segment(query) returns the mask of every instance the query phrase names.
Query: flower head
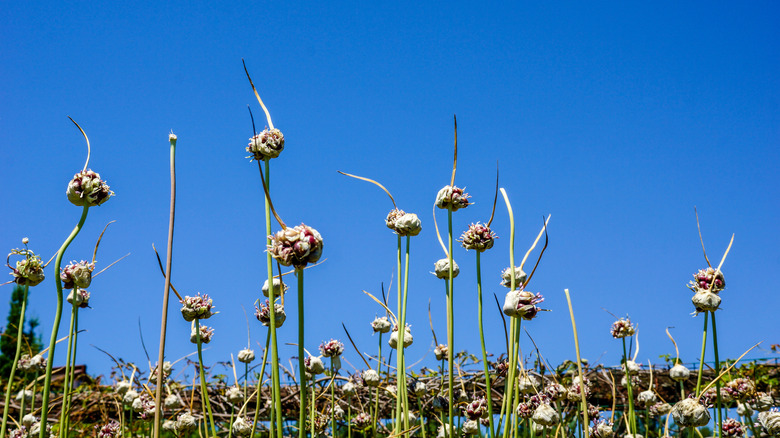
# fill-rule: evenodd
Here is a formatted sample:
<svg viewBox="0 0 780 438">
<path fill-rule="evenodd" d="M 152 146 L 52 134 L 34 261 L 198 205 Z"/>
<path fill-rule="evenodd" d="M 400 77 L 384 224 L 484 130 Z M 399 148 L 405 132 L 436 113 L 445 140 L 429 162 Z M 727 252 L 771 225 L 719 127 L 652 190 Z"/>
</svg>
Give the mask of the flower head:
<svg viewBox="0 0 780 438">
<path fill-rule="evenodd" d="M 190 412 L 185 412 L 178 415 L 175 426 L 176 430 L 180 436 L 185 436 L 190 433 L 196 429 L 198 424 L 196 419 Z"/>
<path fill-rule="evenodd" d="M 718 271 L 716 276 L 716 270 L 709 266 L 708 268 L 700 270 L 692 276 L 695 279 L 689 282 L 688 287 L 695 292 L 702 291 L 710 291 L 716 293 L 722 291 L 725 287 L 725 280 L 722 272 Z"/>
<path fill-rule="evenodd" d="M 323 357 L 335 357 L 339 356 L 343 353 L 344 349 L 344 344 L 337 340 L 332 339 L 327 342 L 323 342 L 319 347 L 320 352 Z"/>
<path fill-rule="evenodd" d="M 411 333 L 411 327 L 407 324 L 404 331 L 403 338 L 403 347 L 406 348 L 412 345 L 413 341 L 413 337 Z M 397 326 L 395 326 L 388 342 L 391 348 L 396 349 L 398 348 L 399 334 L 399 330 Z"/>
<path fill-rule="evenodd" d="M 64 289 L 72 289 L 76 287 L 83 289 L 87 288 L 91 285 L 92 273 L 96 264 L 83 260 L 79 262 L 73 261 L 62 269 L 60 276 Z"/>
<path fill-rule="evenodd" d="M 132 409 L 139 414 L 142 419 L 145 419 L 149 417 L 154 415 L 155 409 L 155 400 L 148 392 L 144 391 L 132 402 Z"/>
<path fill-rule="evenodd" d="M 268 129 L 266 128 L 260 133 L 253 136 L 249 141 L 246 151 L 252 154 L 252 158 L 258 161 L 262 161 L 278 157 L 284 148 L 284 137 L 281 131 L 277 129 Z"/>
<path fill-rule="evenodd" d="M 361 376 L 364 384 L 370 387 L 376 387 L 380 385 L 381 379 L 379 375 L 375 370 L 371 369 L 367 369 L 362 372 Z"/>
<path fill-rule="evenodd" d="M 611 330 L 611 334 L 615 339 L 628 337 L 634 335 L 635 331 L 635 327 L 631 323 L 630 318 L 621 318 L 612 324 Z"/>
<path fill-rule="evenodd" d="M 90 293 L 83 289 L 74 289 L 69 292 L 67 298 L 67 302 L 80 308 L 85 308 L 89 307 Z"/>
<path fill-rule="evenodd" d="M 325 371 L 324 365 L 320 357 L 316 356 L 308 355 L 304 360 L 304 366 L 307 373 L 312 376 L 316 375 L 321 374 Z"/>
<path fill-rule="evenodd" d="M 287 292 L 289 288 L 287 284 L 282 282 L 279 277 L 273 277 L 273 287 L 274 297 L 278 297 Z M 269 293 L 268 280 L 266 279 L 262 287 L 262 292 L 265 297 L 270 298 Z"/>
<path fill-rule="evenodd" d="M 437 194 L 435 203 L 438 208 L 443 209 L 450 209 L 455 212 L 459 209 L 468 207 L 470 204 L 468 201 L 469 195 L 460 188 L 447 185 L 441 189 Z"/>
<path fill-rule="evenodd" d="M 694 305 L 696 314 L 709 311 L 712 312 L 716 311 L 719 307 L 721 300 L 720 295 L 705 289 L 700 289 L 692 296 L 692 302 Z"/>
<path fill-rule="evenodd" d="M 208 344 L 211 340 L 215 330 L 203 324 L 199 324 L 200 330 L 199 329 L 200 339 L 201 343 Z M 190 342 L 197 344 L 198 340 L 198 331 L 196 328 L 194 320 L 193 322 L 191 328 Z"/>
<path fill-rule="evenodd" d="M 376 317 L 371 323 L 372 328 L 374 332 L 384 333 L 388 333 L 392 328 L 392 324 L 386 316 L 381 317 Z"/>
<path fill-rule="evenodd" d="M 710 416 L 706 407 L 697 400 L 692 398 L 687 398 L 676 403 L 671 411 L 672 418 L 679 427 L 699 427 L 704 426 L 710 422 Z"/>
<path fill-rule="evenodd" d="M 468 250 L 477 250 L 478 252 L 482 252 L 493 247 L 494 242 L 497 237 L 493 231 L 486 225 L 481 224 L 479 222 L 471 224 L 467 230 L 461 235 L 460 239 L 462 246 Z"/>
<path fill-rule="evenodd" d="M 195 319 L 209 319 L 212 315 L 212 310 L 213 306 L 212 301 L 206 293 L 202 295 L 199 293 L 195 296 L 186 296 L 180 302 L 182 305 L 181 312 L 184 319 L 189 322 Z"/>
<path fill-rule="evenodd" d="M 76 206 L 87 206 L 85 207 L 99 206 L 108 200 L 114 193 L 106 183 L 105 181 L 101 180 L 99 174 L 90 170 L 86 170 L 76 174 L 70 182 L 66 192 L 68 200 Z"/>
<path fill-rule="evenodd" d="M 372 416 L 364 412 L 362 412 L 355 416 L 352 420 L 352 426 L 356 429 L 360 431 L 368 429 L 372 423 Z"/>
<path fill-rule="evenodd" d="M 259 307 L 255 306 L 255 317 L 265 326 L 270 326 L 270 304 L 269 300 L 265 300 L 265 303 L 261 303 Z M 282 305 L 278 303 L 274 303 L 274 309 L 275 325 L 277 329 L 282 326 L 286 319 L 286 314 Z"/>
<path fill-rule="evenodd" d="M 252 427 L 251 423 L 244 417 L 238 416 L 232 425 L 232 430 L 235 436 L 247 436 L 251 433 Z"/>
<path fill-rule="evenodd" d="M 728 418 L 723 421 L 722 426 L 723 436 L 728 437 L 739 437 L 744 435 L 745 429 L 743 425 L 740 422 L 733 418 Z"/>
<path fill-rule="evenodd" d="M 96 433 L 98 438 L 116 438 L 120 437 L 121 428 L 119 422 L 113 420 L 108 423 L 102 426 L 95 426 Z"/>
<path fill-rule="evenodd" d="M 434 269 L 434 274 L 437 278 L 442 279 L 449 279 L 449 258 L 439 259 L 435 264 Z M 459 267 L 457 263 L 453 260 L 453 278 L 456 278 L 459 274 Z"/>
<path fill-rule="evenodd" d="M 309 263 L 314 263 L 318 261 L 322 254 L 323 246 L 323 240 L 320 234 L 314 229 L 301 223 L 301 225 L 294 227 L 289 227 L 279 231 L 275 235 L 270 236 L 271 242 L 268 249 L 274 259 L 285 266 L 293 266 L 297 269 L 302 269 Z"/>
<path fill-rule="evenodd" d="M 507 293 L 504 304 L 502 307 L 503 312 L 508 316 L 521 318 L 527 320 L 533 320 L 541 309 L 535 305 L 545 301 L 540 293 L 535 294 L 527 291 L 514 290 Z"/>
<path fill-rule="evenodd" d="M 249 348 L 245 348 L 247 349 L 240 350 L 237 355 L 237 358 L 239 362 L 247 364 L 251 363 L 255 358 L 255 354 L 253 350 Z"/>
<path fill-rule="evenodd" d="M 421 232 L 422 228 L 421 222 L 417 215 L 413 213 L 404 213 L 394 221 L 394 231 L 400 236 L 416 236 Z"/>
<path fill-rule="evenodd" d="M 485 397 L 480 397 L 475 399 L 471 402 L 465 405 L 463 409 L 464 415 L 470 420 L 477 420 L 487 415 L 487 403 Z"/>
<path fill-rule="evenodd" d="M 690 377 L 690 370 L 682 364 L 678 363 L 671 368 L 669 372 L 670 379 L 680 382 L 686 380 Z"/>
<path fill-rule="evenodd" d="M 11 275 L 14 277 L 13 282 L 21 286 L 35 286 L 41 283 L 45 278 L 44 267 L 39 256 L 27 249 L 13 249 L 8 257 L 10 259 L 11 255 L 19 255 L 24 256 L 24 259 L 20 260 L 15 263 L 16 268 L 7 265 L 12 270 Z"/>
<path fill-rule="evenodd" d="M 434 353 L 436 360 L 440 361 L 446 359 L 448 356 L 448 349 L 447 345 L 443 344 L 438 344 L 434 349 Z"/>
<path fill-rule="evenodd" d="M 501 278 L 502 278 L 501 285 L 511 289 L 511 284 L 512 272 L 514 272 L 515 282 L 515 288 L 519 287 L 525 282 L 527 278 L 527 274 L 519 267 L 514 267 L 514 271 L 511 267 L 507 267 L 502 271 Z"/>
</svg>

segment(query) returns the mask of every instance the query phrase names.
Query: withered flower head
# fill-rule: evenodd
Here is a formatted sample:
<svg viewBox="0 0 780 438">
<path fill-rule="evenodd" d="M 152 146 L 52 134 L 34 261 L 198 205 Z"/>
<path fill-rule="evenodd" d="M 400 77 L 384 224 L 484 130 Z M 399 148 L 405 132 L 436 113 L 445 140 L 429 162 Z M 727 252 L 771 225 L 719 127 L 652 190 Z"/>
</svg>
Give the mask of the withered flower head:
<svg viewBox="0 0 780 438">
<path fill-rule="evenodd" d="M 60 275 L 64 289 L 70 289 L 77 287 L 83 289 L 90 287 L 92 277 L 92 273 L 96 264 L 83 260 L 79 262 L 73 261 L 62 269 Z"/>
<path fill-rule="evenodd" d="M 449 279 L 449 258 L 439 259 L 435 264 L 434 269 L 434 274 L 437 278 L 442 279 Z M 459 274 L 459 267 L 457 263 L 453 260 L 453 278 L 456 278 Z"/>
<path fill-rule="evenodd" d="M 209 319 L 212 315 L 212 299 L 210 299 L 206 293 L 202 295 L 199 293 L 195 296 L 186 296 L 180 302 L 182 305 L 181 312 L 184 319 L 189 322 L 195 319 Z"/>
<path fill-rule="evenodd" d="M 615 339 L 628 337 L 634 335 L 635 331 L 635 327 L 631 323 L 630 318 L 621 318 L 612 324 L 611 330 L 611 334 Z"/>
<path fill-rule="evenodd" d="M 323 342 L 319 347 L 320 352 L 323 357 L 335 357 L 339 356 L 343 353 L 344 349 L 344 344 L 337 340 L 332 339 L 327 342 Z"/>
<path fill-rule="evenodd" d="M 200 323 L 200 341 L 204 344 L 208 344 L 211 340 L 214 333 L 214 329 Z M 195 326 L 194 320 L 191 327 L 191 332 L 190 341 L 193 343 L 197 343 L 198 332 Z"/>
<path fill-rule="evenodd" d="M 284 148 L 284 137 L 281 131 L 277 129 L 266 129 L 250 138 L 246 151 L 252 154 L 252 158 L 258 161 L 262 161 L 278 157 Z"/>
<path fill-rule="evenodd" d="M 481 224 L 479 222 L 471 224 L 467 230 L 461 235 L 460 239 L 462 246 L 468 250 L 477 250 L 478 252 L 482 252 L 493 247 L 494 241 L 497 237 L 493 231 L 486 225 Z"/>
<path fill-rule="evenodd" d="M 309 263 L 314 263 L 318 261 L 322 254 L 323 246 L 323 240 L 320 234 L 314 229 L 308 226 L 303 224 L 278 231 L 275 235 L 270 236 L 271 241 L 268 250 L 274 259 L 284 266 L 293 266 L 297 269 L 302 269 Z"/>
<path fill-rule="evenodd" d="M 438 192 L 435 203 L 438 208 L 443 209 L 450 209 L 455 212 L 459 209 L 468 207 L 469 203 L 468 198 L 471 197 L 460 188 L 447 185 Z"/>
<path fill-rule="evenodd" d="M 386 316 L 382 317 L 378 317 L 373 320 L 371 324 L 374 332 L 384 333 L 388 333 L 392 328 L 392 324 Z"/>
<path fill-rule="evenodd" d="M 44 268 L 40 257 L 28 249 L 13 249 L 8 256 L 8 260 L 13 255 L 19 255 L 24 256 L 24 259 L 17 261 L 15 269 L 8 264 L 7 265 L 12 271 L 10 274 L 14 277 L 13 282 L 21 286 L 35 286 L 39 284 L 45 279 Z"/>
<path fill-rule="evenodd" d="M 66 192 L 68 200 L 76 206 L 88 206 L 86 207 L 98 206 L 107 201 L 114 193 L 106 183 L 105 181 L 101 180 L 99 174 L 90 170 L 86 170 L 76 174 L 70 182 Z"/>
<path fill-rule="evenodd" d="M 265 300 L 265 303 L 261 303 L 259 307 L 255 306 L 255 317 L 265 326 L 270 326 L 270 305 L 269 300 Z M 275 324 L 276 328 L 280 328 L 284 323 L 286 319 L 286 314 L 282 305 L 278 303 L 274 303 L 274 308 Z"/>
</svg>

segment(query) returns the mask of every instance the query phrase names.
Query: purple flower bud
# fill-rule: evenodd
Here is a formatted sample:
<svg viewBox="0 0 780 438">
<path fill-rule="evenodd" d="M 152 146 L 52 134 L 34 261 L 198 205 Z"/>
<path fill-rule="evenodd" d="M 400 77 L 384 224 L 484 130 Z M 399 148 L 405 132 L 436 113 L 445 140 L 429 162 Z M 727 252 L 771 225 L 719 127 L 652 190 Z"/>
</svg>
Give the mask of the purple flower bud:
<svg viewBox="0 0 780 438">
<path fill-rule="evenodd" d="M 270 326 L 270 305 L 269 300 L 265 300 L 265 303 L 261 303 L 259 307 L 255 306 L 255 317 L 265 326 Z M 286 319 L 286 314 L 282 305 L 278 303 L 274 303 L 274 308 L 275 324 L 276 328 L 280 328 L 284 323 Z"/>
<path fill-rule="evenodd" d="M 477 224 L 472 223 L 466 231 L 461 235 L 460 239 L 462 246 L 468 250 L 477 250 L 478 252 L 482 252 L 493 247 L 494 241 L 497 237 L 493 231 L 486 225 L 483 225 L 478 222 Z"/>
</svg>

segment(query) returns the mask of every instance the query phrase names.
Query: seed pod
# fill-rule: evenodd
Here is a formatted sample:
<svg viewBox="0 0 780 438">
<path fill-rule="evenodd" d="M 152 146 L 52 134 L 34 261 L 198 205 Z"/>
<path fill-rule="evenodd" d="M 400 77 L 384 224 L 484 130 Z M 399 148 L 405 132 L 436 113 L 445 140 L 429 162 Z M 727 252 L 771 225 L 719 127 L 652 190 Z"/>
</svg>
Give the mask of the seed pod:
<svg viewBox="0 0 780 438">
<path fill-rule="evenodd" d="M 670 379 L 680 382 L 686 380 L 690 377 L 690 370 L 682 364 L 678 363 L 671 368 L 669 372 Z"/>
<path fill-rule="evenodd" d="M 462 246 L 468 250 L 475 250 L 479 252 L 483 252 L 488 249 L 492 248 L 494 244 L 494 240 L 497 238 L 494 232 L 486 225 L 482 224 L 478 223 L 470 225 L 468 229 L 461 235 L 460 239 Z"/>
<path fill-rule="evenodd" d="M 443 344 L 439 344 L 434 348 L 434 352 L 436 360 L 440 361 L 448 358 L 448 349 L 447 345 Z"/>
<path fill-rule="evenodd" d="M 289 287 L 287 283 L 283 283 L 278 277 L 273 277 L 273 287 L 274 297 L 277 298 L 288 291 Z M 270 298 L 268 284 L 268 280 L 266 279 L 261 289 L 263 294 L 266 298 Z"/>
<path fill-rule="evenodd" d="M 253 350 L 249 348 L 245 348 L 247 349 L 240 350 L 237 355 L 237 358 L 239 362 L 247 364 L 251 363 L 255 358 L 255 354 Z"/>
<path fill-rule="evenodd" d="M 468 201 L 469 195 L 460 188 L 447 185 L 441 189 L 437 194 L 435 203 L 438 208 L 442 209 L 456 211 L 459 209 L 468 207 L 470 204 Z"/>
<path fill-rule="evenodd" d="M 74 289 L 69 292 L 67 298 L 67 302 L 80 308 L 85 308 L 89 307 L 90 293 L 83 289 Z"/>
<path fill-rule="evenodd" d="M 183 413 L 178 415 L 176 422 L 175 428 L 177 432 L 180 436 L 184 435 L 185 436 L 193 431 L 197 428 L 197 421 L 193 415 L 187 411 Z"/>
<path fill-rule="evenodd" d="M 70 182 L 66 191 L 67 197 L 70 202 L 77 206 L 88 206 L 86 207 L 98 206 L 106 202 L 114 193 L 106 183 L 105 181 L 101 180 L 99 174 L 90 170 L 86 170 L 76 174 Z"/>
<path fill-rule="evenodd" d="M 657 400 L 656 394 L 651 390 L 647 390 L 640 392 L 637 396 L 637 401 L 640 406 L 645 406 L 649 407 L 655 404 Z"/>
<path fill-rule="evenodd" d="M 255 306 L 255 315 L 258 320 L 265 326 L 270 326 L 270 304 L 267 299 L 264 304 L 261 303 L 259 307 Z M 274 303 L 274 308 L 275 322 L 276 328 L 280 328 L 284 323 L 286 319 L 286 314 L 282 305 L 278 303 Z"/>
<path fill-rule="evenodd" d="M 384 317 L 378 317 L 373 320 L 371 324 L 374 332 L 385 333 L 389 333 L 392 327 L 392 324 L 385 315 Z"/>
<path fill-rule="evenodd" d="M 434 269 L 434 273 L 438 279 L 449 279 L 449 259 L 445 258 L 438 260 L 435 264 Z M 453 260 L 453 278 L 456 278 L 459 274 L 459 267 L 457 263 Z"/>
<path fill-rule="evenodd" d="M 692 298 L 692 302 L 695 308 L 695 312 L 698 313 L 709 311 L 713 312 L 717 310 L 721 302 L 721 298 L 715 293 L 704 290 L 695 293 Z"/>
<path fill-rule="evenodd" d="M 186 296 L 180 302 L 182 305 L 181 312 L 184 319 L 189 322 L 193 321 L 195 319 L 209 319 L 212 315 L 212 299 L 210 299 L 206 293 L 202 295 L 198 292 L 196 296 Z"/>
<path fill-rule="evenodd" d="M 375 370 L 371 369 L 367 369 L 362 372 L 362 379 L 365 385 L 371 387 L 378 387 L 381 381 L 379 374 Z"/>
<path fill-rule="evenodd" d="M 240 405 L 244 402 L 242 390 L 239 386 L 232 386 L 226 390 L 226 396 L 229 402 L 235 405 Z"/>
<path fill-rule="evenodd" d="M 516 266 L 513 270 L 512 267 L 508 267 L 503 270 L 501 276 L 502 280 L 501 285 L 511 289 L 511 277 L 513 271 L 515 280 L 515 284 L 516 288 L 522 285 L 527 280 L 527 275 L 521 268 Z"/>
<path fill-rule="evenodd" d="M 60 276 L 64 289 L 70 289 L 77 287 L 81 289 L 85 289 L 89 287 L 91 283 L 92 273 L 95 267 L 95 264 L 83 260 L 80 262 L 73 261 L 62 269 Z"/>
<path fill-rule="evenodd" d="M 412 213 L 405 213 L 396 219 L 394 231 L 400 236 L 417 236 L 421 232 L 422 228 L 421 222 L 417 215 Z"/>
<path fill-rule="evenodd" d="M 634 335 L 635 331 L 635 327 L 631 323 L 630 318 L 621 318 L 612 324 L 611 330 L 611 334 L 615 339 L 628 337 Z"/>
<path fill-rule="evenodd" d="M 261 161 L 278 157 L 284 148 L 284 137 L 281 131 L 277 129 L 267 129 L 267 128 L 250 138 L 246 151 L 249 152 L 254 160 Z"/>
<path fill-rule="evenodd" d="M 480 427 L 478 421 L 474 420 L 471 420 L 467 421 L 463 424 L 462 429 L 463 434 L 468 435 L 474 435 L 479 434 L 480 430 Z"/>
<path fill-rule="evenodd" d="M 310 355 L 304 359 L 304 366 L 307 373 L 313 376 L 315 375 L 322 374 L 325 370 L 324 365 L 320 357 L 317 357 Z"/>
<path fill-rule="evenodd" d="M 294 227 L 289 227 L 279 231 L 274 235 L 270 237 L 272 243 L 268 246 L 268 250 L 274 259 L 284 266 L 288 266 L 292 265 L 297 269 L 301 269 L 305 268 L 307 264 L 317 262 L 322 255 L 323 245 L 323 240 L 320 234 L 314 229 L 306 225 L 302 224 Z"/>
<path fill-rule="evenodd" d="M 680 401 L 675 404 L 671 412 L 672 418 L 679 427 L 699 427 L 707 425 L 710 420 L 710 416 L 706 407 L 697 400 L 689 398 Z"/>
<path fill-rule="evenodd" d="M 542 403 L 537 407 L 532 416 L 532 420 L 536 423 L 546 426 L 552 426 L 557 425 L 560 420 L 560 416 L 556 410 L 546 403 Z"/>
<path fill-rule="evenodd" d="M 205 325 L 200 324 L 200 340 L 202 344 L 207 344 L 211 341 L 214 331 L 213 329 Z M 196 329 L 194 321 L 191 326 L 190 342 L 197 344 L 197 340 L 198 332 Z"/>
<path fill-rule="evenodd" d="M 27 249 L 13 249 L 9 255 L 9 260 L 11 255 L 24 255 L 24 259 L 16 261 L 15 268 L 9 267 L 13 270 L 10 274 L 14 277 L 12 281 L 21 286 L 35 286 L 41 283 L 45 278 L 44 267 L 39 256 Z"/>
<path fill-rule="evenodd" d="M 406 325 L 403 337 L 403 344 L 404 348 L 411 346 L 413 342 L 413 337 L 410 330 L 411 330 L 409 325 Z M 398 345 L 398 341 L 399 335 L 398 327 L 395 327 L 388 341 L 388 343 L 392 349 L 397 349 Z"/>
</svg>

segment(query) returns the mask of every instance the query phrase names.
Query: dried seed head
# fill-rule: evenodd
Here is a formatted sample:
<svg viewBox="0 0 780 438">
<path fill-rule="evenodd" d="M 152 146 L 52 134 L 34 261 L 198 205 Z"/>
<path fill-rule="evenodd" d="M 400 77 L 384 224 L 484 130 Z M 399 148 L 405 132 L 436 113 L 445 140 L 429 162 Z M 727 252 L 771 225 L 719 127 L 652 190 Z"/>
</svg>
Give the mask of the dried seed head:
<svg viewBox="0 0 780 438">
<path fill-rule="evenodd" d="M 207 294 L 200 295 L 199 291 L 195 297 L 186 296 L 180 302 L 182 305 L 181 312 L 184 319 L 189 322 L 193 321 L 195 319 L 209 319 L 212 315 L 212 299 L 209 298 Z"/>
<path fill-rule="evenodd" d="M 98 206 L 107 201 L 114 193 L 106 183 L 105 181 L 101 180 L 99 174 L 90 170 L 86 170 L 76 174 L 69 183 L 66 192 L 68 200 L 76 206 L 88 206 L 86 207 Z"/>
<path fill-rule="evenodd" d="M 201 343 L 208 344 L 211 340 L 215 330 L 205 325 L 201 324 L 199 325 L 200 339 Z M 198 332 L 195 325 L 194 320 L 191 327 L 191 331 L 190 342 L 197 344 L 198 340 Z"/>
<path fill-rule="evenodd" d="M 439 259 L 435 264 L 434 269 L 435 269 L 434 273 L 438 279 L 449 279 L 449 258 Z M 459 274 L 459 267 L 457 263 L 453 260 L 453 278 L 456 278 Z"/>
<path fill-rule="evenodd" d="M 239 362 L 247 364 L 251 363 L 255 358 L 255 354 L 253 350 L 248 348 L 241 350 L 237 353 L 237 358 Z"/>
<path fill-rule="evenodd" d="M 485 397 L 479 397 L 467 404 L 463 408 L 463 412 L 466 417 L 470 420 L 477 420 L 487 415 L 487 403 Z"/>
<path fill-rule="evenodd" d="M 707 425 L 710 420 L 710 416 L 706 407 L 697 400 L 689 398 L 680 401 L 675 404 L 671 412 L 672 418 L 679 427 L 699 427 Z"/>
<path fill-rule="evenodd" d="M 672 406 L 668 403 L 662 402 L 658 402 L 649 407 L 649 414 L 654 417 L 660 417 L 667 414 L 672 411 Z"/>
<path fill-rule="evenodd" d="M 338 357 L 343 353 L 344 349 L 344 344 L 337 340 L 332 339 L 327 342 L 323 342 L 319 347 L 320 352 L 323 357 Z"/>
<path fill-rule="evenodd" d="M 234 435 L 243 437 L 245 436 L 249 436 L 251 432 L 252 428 L 251 423 L 244 417 L 240 416 L 235 419 L 232 425 L 232 430 Z"/>
<path fill-rule="evenodd" d="M 689 288 L 695 292 L 704 291 L 710 291 L 716 293 L 722 291 L 725 287 L 725 282 L 723 273 L 719 271 L 715 274 L 715 269 L 708 267 L 709 268 L 699 270 L 696 274 L 693 275 L 694 279 L 688 285 Z"/>
<path fill-rule="evenodd" d="M 497 237 L 493 231 L 486 225 L 480 224 L 479 222 L 475 224 L 473 222 L 466 231 L 461 235 L 460 239 L 462 246 L 468 250 L 477 250 L 478 252 L 482 252 L 493 247 L 494 241 Z"/>
<path fill-rule="evenodd" d="M 409 325 L 406 325 L 403 336 L 403 344 L 404 348 L 411 346 L 413 342 L 413 337 L 410 330 L 411 330 Z M 399 332 L 398 327 L 394 327 L 388 342 L 391 348 L 396 349 L 398 348 Z"/>
<path fill-rule="evenodd" d="M 193 431 L 197 428 L 197 421 L 193 415 L 189 412 L 185 412 L 178 415 L 176 421 L 175 428 L 177 432 L 180 436 L 184 435 L 185 436 Z"/>
<path fill-rule="evenodd" d="M 452 211 L 456 211 L 459 209 L 468 207 L 470 204 L 468 201 L 469 195 L 460 188 L 447 185 L 438 192 L 435 203 L 438 208 L 447 210 L 451 208 Z"/>
<path fill-rule="evenodd" d="M 12 255 L 19 255 L 24 256 L 24 259 L 17 261 L 15 269 L 9 265 L 12 271 L 10 274 L 14 277 L 12 281 L 21 286 L 35 286 L 41 283 L 45 278 L 44 267 L 39 256 L 27 249 L 13 249 L 9 255 L 9 260 Z"/>
<path fill-rule="evenodd" d="M 630 360 L 627 360 L 621 365 L 624 373 L 630 375 L 636 375 L 640 372 L 641 365 L 632 360 L 628 359 Z"/>
<path fill-rule="evenodd" d="M 682 364 L 678 363 L 671 368 L 669 372 L 670 378 L 678 382 L 686 380 L 690 377 L 690 370 Z"/>
<path fill-rule="evenodd" d="M 371 369 L 368 369 L 363 371 L 361 376 L 363 381 L 366 386 L 373 387 L 378 387 L 381 381 L 379 374 L 375 370 Z"/>
<path fill-rule="evenodd" d="M 270 304 L 268 299 L 265 303 L 261 303 L 259 307 L 255 306 L 255 317 L 265 326 L 270 326 Z M 286 314 L 282 305 L 275 302 L 274 306 L 275 324 L 276 328 L 280 328 L 286 320 Z"/>
<path fill-rule="evenodd" d="M 743 425 L 738 421 L 733 418 L 728 418 L 723 421 L 722 426 L 723 436 L 728 437 L 739 437 L 744 435 L 745 430 Z"/>
<path fill-rule="evenodd" d="M 279 231 L 274 236 L 269 236 L 271 243 L 268 247 L 268 250 L 274 259 L 284 266 L 293 266 L 297 269 L 302 269 L 309 263 L 314 263 L 318 261 L 322 254 L 323 246 L 323 240 L 320 234 L 314 229 L 301 223 L 301 225 L 294 227 L 289 227 Z"/>
<path fill-rule="evenodd" d="M 88 262 L 83 260 L 79 262 L 73 261 L 61 270 L 60 277 L 63 283 L 63 287 L 66 289 L 71 289 L 75 287 L 86 289 L 91 285 L 92 273 L 95 267 L 95 263 Z"/>
<path fill-rule="evenodd" d="M 140 395 L 135 391 L 136 390 L 130 389 L 124 393 L 123 398 L 123 403 L 127 405 L 132 405 L 133 401 Z"/>
<path fill-rule="evenodd" d="M 590 436 L 597 438 L 612 438 L 614 435 L 613 426 L 612 422 L 605 420 L 600 420 L 594 424 L 590 431 Z"/>
<path fill-rule="evenodd" d="M 434 352 L 436 360 L 440 360 L 439 361 L 447 359 L 448 355 L 448 349 L 447 345 L 443 344 L 439 344 L 434 348 Z"/>
<path fill-rule="evenodd" d="M 479 422 L 476 420 L 469 420 L 464 423 L 462 427 L 462 433 L 465 435 L 475 435 L 479 434 L 480 430 Z"/>
<path fill-rule="evenodd" d="M 630 318 L 621 318 L 612 324 L 611 330 L 611 334 L 615 339 L 622 338 L 633 336 L 635 333 L 635 327 L 631 323 Z"/>
<path fill-rule="evenodd" d="M 371 416 L 363 411 L 355 416 L 352 420 L 352 425 L 355 429 L 359 431 L 363 431 L 367 429 L 371 426 L 372 422 Z"/>
<path fill-rule="evenodd" d="M 696 314 L 703 312 L 711 311 L 713 312 L 717 310 L 721 302 L 721 298 L 715 293 L 704 290 L 700 290 L 694 294 L 692 298 L 692 302 L 694 305 Z"/>
<path fill-rule="evenodd" d="M 322 374 L 325 370 L 324 365 L 320 357 L 317 357 L 310 355 L 304 359 L 304 364 L 305 370 L 308 374 L 313 376 L 315 375 Z"/>
<path fill-rule="evenodd" d="M 277 298 L 288 291 L 289 287 L 287 284 L 282 282 L 278 277 L 273 277 L 273 287 L 274 297 Z M 269 293 L 268 280 L 266 279 L 262 287 L 262 292 L 265 297 L 270 298 Z"/>
<path fill-rule="evenodd" d="M 89 307 L 90 292 L 83 289 L 74 289 L 69 292 L 67 298 L 67 302 L 80 308 L 85 308 Z"/>
<path fill-rule="evenodd" d="M 557 411 L 553 408 L 547 403 L 541 403 L 535 410 L 532 416 L 533 421 L 541 425 L 548 426 L 552 426 L 557 425 L 560 420 L 560 416 Z"/>
<path fill-rule="evenodd" d="M 400 236 L 417 236 L 421 232 L 422 228 L 421 222 L 417 215 L 413 213 L 405 213 L 396 219 L 394 231 Z"/>
<path fill-rule="evenodd" d="M 98 438 L 120 438 L 121 428 L 120 423 L 112 419 L 108 424 L 101 426 L 95 426 L 95 430 Z"/>
<path fill-rule="evenodd" d="M 537 392 L 536 388 L 539 386 L 539 381 L 535 376 L 528 374 L 523 374 L 518 380 L 518 387 L 519 391 L 523 394 L 532 394 Z"/>
<path fill-rule="evenodd" d="M 505 301 L 502 310 L 508 316 L 520 318 L 527 320 L 533 320 L 541 309 L 535 305 L 542 302 L 545 300 L 540 293 L 535 294 L 527 291 L 513 290 L 515 291 L 509 291 L 505 297 Z"/>
<path fill-rule="evenodd" d="M 236 386 L 232 386 L 226 390 L 226 396 L 229 402 L 235 405 L 241 405 L 244 400 L 243 395 L 242 388 Z"/>
<path fill-rule="evenodd" d="M 392 328 L 392 324 L 386 316 L 382 317 L 378 317 L 373 320 L 371 324 L 374 332 L 384 333 L 388 333 Z"/>
<path fill-rule="evenodd" d="M 767 433 L 771 436 L 780 436 L 780 412 L 776 408 L 769 411 L 760 412 L 758 415 L 758 418 L 762 426 Z"/>
<path fill-rule="evenodd" d="M 250 138 L 246 151 L 252 154 L 251 158 L 261 161 L 278 157 L 284 148 L 284 137 L 281 131 L 277 129 L 264 129 L 262 132 Z"/>
<path fill-rule="evenodd" d="M 351 397 L 355 395 L 356 393 L 356 388 L 353 382 L 350 380 L 341 387 L 342 394 L 347 397 Z"/>
<path fill-rule="evenodd" d="M 637 396 L 638 405 L 642 406 L 649 407 L 653 405 L 657 402 L 657 398 L 655 394 L 652 390 L 646 390 L 640 392 Z"/>
<path fill-rule="evenodd" d="M 502 280 L 501 285 L 511 289 L 511 278 L 512 272 L 514 272 L 515 280 L 515 287 L 517 288 L 521 286 L 527 280 L 527 275 L 521 268 L 516 266 L 513 271 L 512 267 L 508 267 L 503 270 L 501 276 Z"/>
</svg>

